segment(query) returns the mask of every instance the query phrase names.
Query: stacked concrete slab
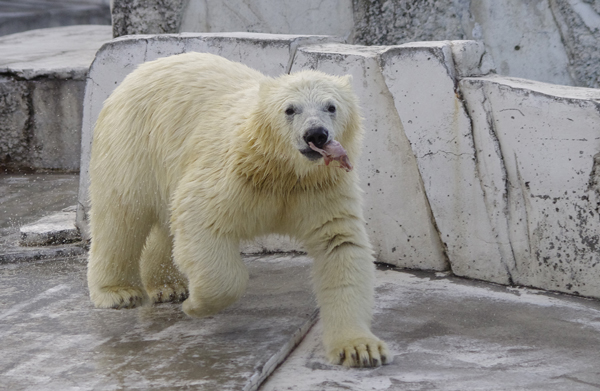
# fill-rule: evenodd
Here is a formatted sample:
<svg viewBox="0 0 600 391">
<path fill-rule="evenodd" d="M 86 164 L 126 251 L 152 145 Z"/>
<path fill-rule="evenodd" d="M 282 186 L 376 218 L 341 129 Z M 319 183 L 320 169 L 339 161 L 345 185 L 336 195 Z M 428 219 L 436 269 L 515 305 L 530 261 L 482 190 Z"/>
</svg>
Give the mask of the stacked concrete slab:
<svg viewBox="0 0 600 391">
<path fill-rule="evenodd" d="M 514 283 L 600 298 L 600 284 L 596 279 L 600 272 L 598 218 L 600 168 L 600 91 L 561 87 L 489 75 L 492 65 L 482 45 L 472 41 L 431 42 L 382 47 L 366 47 L 342 44 L 329 37 L 252 34 L 248 33 L 208 34 L 188 34 L 179 35 L 143 36 L 116 39 L 100 50 L 90 70 L 84 105 L 79 224 L 86 235 L 88 168 L 93 126 L 103 102 L 126 75 L 142 62 L 169 55 L 191 51 L 211 52 L 246 64 L 272 76 L 304 69 L 316 69 L 337 75 L 351 74 L 364 111 L 365 139 L 363 155 L 357 165 L 365 192 L 365 212 L 369 233 L 379 261 L 402 267 L 429 270 L 452 270 L 456 275 L 504 284 Z M 281 250 L 298 249 L 277 237 L 254 243 L 254 249 Z"/>
<path fill-rule="evenodd" d="M 445 0 L 425 1 L 403 0 L 255 0 L 251 1 L 225 0 L 186 1 L 182 0 L 114 0 L 112 11 L 115 35 L 192 32 L 217 32 L 240 31 L 285 34 L 324 34 L 342 37 L 350 43 L 369 45 L 395 45 L 418 41 L 457 40 L 471 39 L 483 41 L 497 65 L 499 74 L 553 83 L 600 88 L 600 2 L 589 0 L 536 0 L 524 1 L 502 0 Z"/>
<path fill-rule="evenodd" d="M 83 97 L 87 72 L 97 50 L 105 42 L 111 39 L 111 26 L 71 26 L 57 28 L 37 30 L 0 37 L 0 50 L 2 54 L 0 61 L 0 167 L 13 170 L 26 169 L 50 169 L 66 171 L 77 171 L 79 167 L 81 138 L 80 137 Z"/>
</svg>

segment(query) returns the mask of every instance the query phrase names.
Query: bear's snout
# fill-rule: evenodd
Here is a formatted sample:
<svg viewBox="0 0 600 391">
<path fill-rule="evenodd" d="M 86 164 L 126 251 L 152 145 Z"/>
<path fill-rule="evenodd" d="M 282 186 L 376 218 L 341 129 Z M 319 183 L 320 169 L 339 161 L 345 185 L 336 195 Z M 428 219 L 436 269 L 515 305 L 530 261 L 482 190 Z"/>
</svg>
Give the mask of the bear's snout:
<svg viewBox="0 0 600 391">
<path fill-rule="evenodd" d="M 329 138 L 329 133 L 326 128 L 320 127 L 315 127 L 307 130 L 303 137 L 304 141 L 308 144 L 311 142 L 318 148 L 322 148 L 327 142 Z"/>
</svg>

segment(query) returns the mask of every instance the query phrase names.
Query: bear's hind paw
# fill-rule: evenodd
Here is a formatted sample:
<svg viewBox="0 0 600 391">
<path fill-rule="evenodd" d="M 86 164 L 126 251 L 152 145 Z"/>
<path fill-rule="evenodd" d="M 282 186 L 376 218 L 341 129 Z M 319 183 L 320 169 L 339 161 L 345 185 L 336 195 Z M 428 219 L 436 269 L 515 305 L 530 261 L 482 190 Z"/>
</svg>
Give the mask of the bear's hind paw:
<svg viewBox="0 0 600 391">
<path fill-rule="evenodd" d="M 91 292 L 91 299 L 97 308 L 111 308 L 115 309 L 134 308 L 143 305 L 146 298 L 143 289 L 135 287 L 104 287 L 94 292 Z"/>
<path fill-rule="evenodd" d="M 376 338 L 357 338 L 336 344 L 337 346 L 329 350 L 328 357 L 331 363 L 341 365 L 348 367 L 377 367 L 389 363 L 391 356 L 386 344 L 382 341 Z"/>
<path fill-rule="evenodd" d="M 181 284 L 165 284 L 165 285 L 152 289 L 148 290 L 148 295 L 152 304 L 171 302 L 181 302 L 185 300 L 189 295 L 188 291 L 185 285 Z"/>
</svg>

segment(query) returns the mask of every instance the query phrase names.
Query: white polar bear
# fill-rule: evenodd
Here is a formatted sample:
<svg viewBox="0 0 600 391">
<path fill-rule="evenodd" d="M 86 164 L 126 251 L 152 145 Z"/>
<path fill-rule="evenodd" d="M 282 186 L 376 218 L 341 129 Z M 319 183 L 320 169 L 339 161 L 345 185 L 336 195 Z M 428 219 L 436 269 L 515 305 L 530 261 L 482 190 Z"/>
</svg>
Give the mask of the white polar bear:
<svg viewBox="0 0 600 391">
<path fill-rule="evenodd" d="M 323 323 L 326 352 L 330 361 L 350 366 L 379 366 L 390 357 L 385 344 L 370 332 L 374 285 L 374 260 L 364 225 L 357 173 L 339 169 L 338 162 L 326 167 L 321 158 L 338 160 L 349 171 L 359 152 L 362 133 L 359 108 L 348 77 L 340 78 L 309 70 L 273 79 L 247 67 L 210 54 L 188 53 L 148 62 L 129 75 L 106 101 L 95 128 L 90 168 L 91 224 L 92 239 L 88 270 L 88 282 L 92 301 L 100 308 L 136 307 L 149 297 L 152 302 L 183 300 L 184 313 L 197 318 L 213 314 L 236 301 L 245 291 L 249 275 L 239 253 L 239 241 L 271 233 L 286 234 L 301 241 L 314 261 L 314 285 Z"/>
</svg>

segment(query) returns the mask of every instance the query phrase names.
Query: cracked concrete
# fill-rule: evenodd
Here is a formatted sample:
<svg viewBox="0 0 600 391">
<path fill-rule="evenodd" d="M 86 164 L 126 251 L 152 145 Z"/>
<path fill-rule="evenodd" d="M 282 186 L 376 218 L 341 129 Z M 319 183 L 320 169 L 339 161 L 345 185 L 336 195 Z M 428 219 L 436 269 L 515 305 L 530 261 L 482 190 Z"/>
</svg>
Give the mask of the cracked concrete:
<svg viewBox="0 0 600 391">
<path fill-rule="evenodd" d="M 484 187 L 493 188 L 506 196 L 499 197 L 494 192 L 486 193 L 488 209 L 497 217 L 496 226 L 503 238 L 509 238 L 513 259 L 507 259 L 513 281 L 518 284 L 597 297 L 600 259 L 595 244 L 600 234 L 595 206 L 590 201 L 590 174 L 594 168 L 594 157 L 600 149 L 600 138 L 596 129 L 600 119 L 597 100 L 600 94 L 597 90 L 568 88 L 523 80 L 495 77 L 462 79 L 460 86 L 471 114 Z M 484 153 L 491 150 L 499 151 L 499 155 Z"/>
</svg>

